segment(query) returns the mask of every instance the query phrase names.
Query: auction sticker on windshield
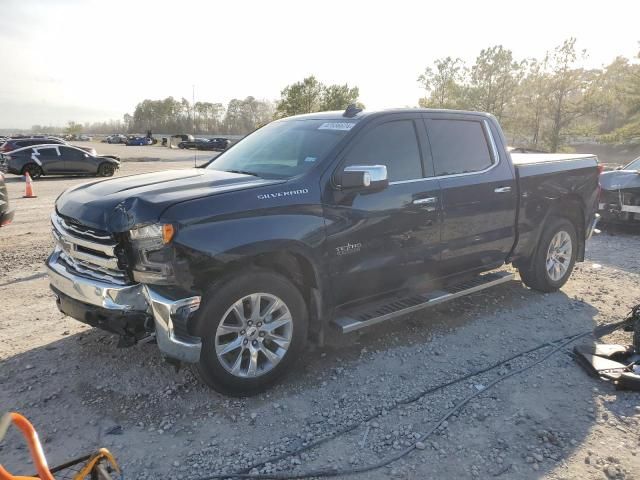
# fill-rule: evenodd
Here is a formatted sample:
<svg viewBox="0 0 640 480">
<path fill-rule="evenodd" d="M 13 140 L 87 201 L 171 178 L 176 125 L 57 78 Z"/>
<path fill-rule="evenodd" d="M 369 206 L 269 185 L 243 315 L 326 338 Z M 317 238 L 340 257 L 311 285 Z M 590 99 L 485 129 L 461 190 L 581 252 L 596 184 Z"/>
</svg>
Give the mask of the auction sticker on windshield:
<svg viewBox="0 0 640 480">
<path fill-rule="evenodd" d="M 318 127 L 318 129 L 323 130 L 337 130 L 348 131 L 354 127 L 356 123 L 350 122 L 325 122 Z"/>
</svg>

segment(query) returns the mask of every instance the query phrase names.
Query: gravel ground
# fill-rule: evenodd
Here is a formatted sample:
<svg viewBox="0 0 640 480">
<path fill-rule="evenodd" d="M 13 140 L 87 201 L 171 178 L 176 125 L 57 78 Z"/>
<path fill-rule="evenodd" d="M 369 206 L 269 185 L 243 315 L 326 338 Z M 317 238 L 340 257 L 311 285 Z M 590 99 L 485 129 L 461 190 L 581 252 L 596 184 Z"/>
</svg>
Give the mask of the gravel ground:
<svg viewBox="0 0 640 480">
<path fill-rule="evenodd" d="M 247 469 L 252 472 L 297 472 L 329 467 L 359 467 L 396 454 L 430 430 L 442 415 L 471 393 L 480 394 L 440 426 L 437 431 L 403 459 L 355 478 L 406 478 L 625 479 L 640 478 L 640 393 L 622 392 L 587 376 L 569 355 L 570 345 L 523 374 L 511 377 L 485 391 L 485 386 L 550 352 L 550 346 L 475 377 L 422 396 L 426 389 L 459 377 L 546 342 L 621 320 L 633 304 L 640 302 L 640 235 L 634 232 L 605 232 L 590 241 L 586 262 L 578 266 L 572 278 L 561 292 L 543 295 L 514 282 L 351 335 L 331 335 L 325 348 L 310 348 L 291 374 L 270 392 L 248 399 L 229 399 L 206 388 L 189 368 L 177 369 L 163 362 L 154 344 L 117 350 L 115 337 L 83 325 L 57 312 L 42 266 L 52 246 L 47 219 L 56 197 L 63 189 L 87 179 L 44 179 L 34 183 L 38 199 L 21 199 L 23 184 L 17 177 L 8 181 L 10 197 L 17 210 L 14 224 L 0 232 L 0 411 L 15 410 L 27 415 L 38 429 L 51 465 L 103 445 L 113 451 L 130 479 L 195 479 L 214 473 Z M 0 458 L 8 469 L 27 474 L 32 471 L 27 451 L 13 430 L 0 446 Z M 190 166 L 186 161 L 170 163 L 124 163 L 119 175 Z M 348 432 L 312 448 L 275 462 L 272 456 L 307 445 L 348 428 Z M 629 344 L 630 334 L 618 332 L 603 340 Z"/>
</svg>

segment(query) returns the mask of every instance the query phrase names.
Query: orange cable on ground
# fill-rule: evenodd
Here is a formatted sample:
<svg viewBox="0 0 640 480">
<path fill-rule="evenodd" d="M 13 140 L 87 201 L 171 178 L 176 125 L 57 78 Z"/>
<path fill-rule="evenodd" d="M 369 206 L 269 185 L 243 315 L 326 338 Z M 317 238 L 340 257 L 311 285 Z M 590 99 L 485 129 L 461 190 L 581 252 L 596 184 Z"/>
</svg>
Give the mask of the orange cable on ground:
<svg viewBox="0 0 640 480">
<path fill-rule="evenodd" d="M 12 422 L 22 433 L 27 443 L 38 474 L 38 479 L 43 480 L 55 480 L 48 467 L 37 432 L 30 422 L 23 416 L 17 413 L 12 412 L 4 415 L 0 420 L 0 442 L 3 438 Z M 20 480 L 33 479 L 37 477 L 13 476 L 0 464 L 0 480 Z"/>
</svg>

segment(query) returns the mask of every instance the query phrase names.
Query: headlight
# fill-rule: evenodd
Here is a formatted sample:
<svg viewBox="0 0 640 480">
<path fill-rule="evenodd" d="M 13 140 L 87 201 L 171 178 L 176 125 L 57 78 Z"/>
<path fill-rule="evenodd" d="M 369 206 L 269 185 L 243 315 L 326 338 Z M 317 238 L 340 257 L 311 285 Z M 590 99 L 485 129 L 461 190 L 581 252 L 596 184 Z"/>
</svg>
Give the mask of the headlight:
<svg viewBox="0 0 640 480">
<path fill-rule="evenodd" d="M 172 283 L 173 277 L 173 250 L 169 245 L 175 233 L 175 228 L 170 224 L 154 224 L 143 226 L 130 230 L 129 234 L 134 259 L 133 274 L 134 280 L 142 283 L 163 284 Z"/>
<path fill-rule="evenodd" d="M 146 240 L 151 239 L 160 241 L 163 244 L 169 243 L 173 236 L 174 232 L 174 227 L 170 224 L 154 224 L 140 227 L 130 230 L 130 237 L 133 241 L 140 240 Z"/>
</svg>

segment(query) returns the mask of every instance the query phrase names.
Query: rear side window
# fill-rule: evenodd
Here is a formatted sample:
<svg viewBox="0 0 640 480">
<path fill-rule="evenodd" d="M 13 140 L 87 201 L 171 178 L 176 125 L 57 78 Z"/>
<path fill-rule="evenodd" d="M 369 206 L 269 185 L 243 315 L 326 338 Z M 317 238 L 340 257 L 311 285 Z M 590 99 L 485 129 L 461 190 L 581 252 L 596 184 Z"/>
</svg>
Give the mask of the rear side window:
<svg viewBox="0 0 640 480">
<path fill-rule="evenodd" d="M 481 171 L 491 166 L 493 162 L 484 128 L 481 122 L 477 121 L 457 120 L 438 120 L 430 119 L 426 121 L 432 152 L 435 170 L 435 174 L 439 176 L 474 172 Z"/>
<path fill-rule="evenodd" d="M 412 120 L 397 120 L 379 125 L 364 133 L 346 156 L 345 166 L 354 165 L 383 165 L 387 166 L 389 181 L 398 181 L 415 179 L 423 177 L 421 160 L 415 128 Z"/>
<path fill-rule="evenodd" d="M 48 148 L 38 148 L 37 150 L 39 155 L 51 157 L 55 156 L 59 156 L 56 148 L 50 147 Z"/>
</svg>

